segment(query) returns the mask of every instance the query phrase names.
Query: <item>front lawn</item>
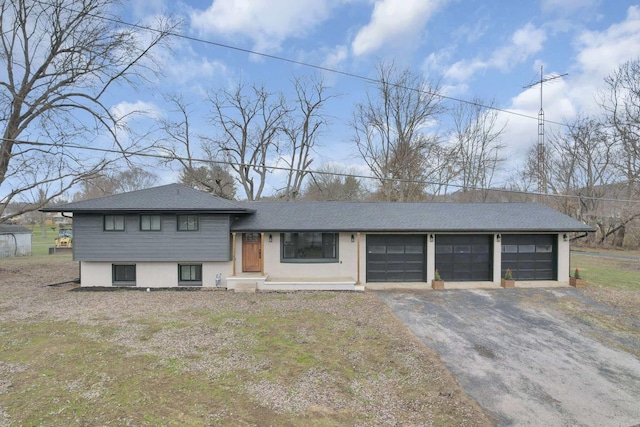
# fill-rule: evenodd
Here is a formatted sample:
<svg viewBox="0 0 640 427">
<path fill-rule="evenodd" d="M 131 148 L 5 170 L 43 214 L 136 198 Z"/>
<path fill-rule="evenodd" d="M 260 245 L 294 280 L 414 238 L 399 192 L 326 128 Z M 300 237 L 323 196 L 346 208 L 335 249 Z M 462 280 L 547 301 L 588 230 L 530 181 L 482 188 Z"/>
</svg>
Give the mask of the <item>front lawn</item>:
<svg viewBox="0 0 640 427">
<path fill-rule="evenodd" d="M 321 425 L 491 425 L 491 421 L 477 403 L 466 396 L 435 352 L 422 346 L 372 293 L 306 293 L 236 294 L 224 291 L 82 292 L 70 291 L 71 286 L 45 287 L 41 285 L 77 278 L 77 265 L 59 257 L 0 261 L 0 425 Z"/>
<path fill-rule="evenodd" d="M 640 291 L 640 261 L 633 259 L 610 258 L 576 253 L 572 253 L 571 258 L 571 269 L 572 275 L 576 268 L 580 269 L 581 277 L 587 280 L 587 288 L 579 291 L 589 298 L 585 303 L 566 307 L 570 314 L 579 318 L 593 326 L 599 327 L 602 332 L 602 339 L 607 341 L 607 335 L 616 334 L 628 345 L 620 347 L 640 357 Z M 622 255 L 637 256 L 637 253 L 627 253 L 617 251 L 612 253 Z M 619 347 L 620 339 L 610 343 Z M 595 305 L 588 301 L 595 301 L 600 305 Z"/>
</svg>

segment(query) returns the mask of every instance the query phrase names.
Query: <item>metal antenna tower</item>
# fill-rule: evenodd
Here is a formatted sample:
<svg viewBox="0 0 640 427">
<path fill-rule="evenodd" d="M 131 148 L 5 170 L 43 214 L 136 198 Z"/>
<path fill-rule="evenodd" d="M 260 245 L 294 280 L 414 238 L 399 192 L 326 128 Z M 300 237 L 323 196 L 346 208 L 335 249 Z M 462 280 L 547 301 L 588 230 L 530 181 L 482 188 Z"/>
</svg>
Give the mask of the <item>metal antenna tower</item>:
<svg viewBox="0 0 640 427">
<path fill-rule="evenodd" d="M 537 163 L 538 191 L 540 197 L 547 192 L 547 175 L 545 165 L 545 148 L 544 114 L 543 105 L 543 84 L 549 81 L 557 79 L 567 75 L 569 73 L 551 75 L 545 78 L 543 72 L 543 67 L 541 64 L 540 71 L 540 80 L 536 82 L 523 87 L 525 89 L 540 85 L 540 109 L 538 115 L 538 131 L 537 154 Z"/>
</svg>

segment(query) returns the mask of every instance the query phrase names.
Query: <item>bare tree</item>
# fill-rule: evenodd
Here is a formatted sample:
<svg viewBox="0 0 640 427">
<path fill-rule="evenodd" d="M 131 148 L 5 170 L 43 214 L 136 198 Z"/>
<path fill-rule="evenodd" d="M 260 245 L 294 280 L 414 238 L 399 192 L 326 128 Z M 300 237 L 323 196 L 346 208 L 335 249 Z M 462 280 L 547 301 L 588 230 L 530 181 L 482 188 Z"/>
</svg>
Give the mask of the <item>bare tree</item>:
<svg viewBox="0 0 640 427">
<path fill-rule="evenodd" d="M 498 116 L 497 111 L 491 108 L 494 104 L 493 100 L 489 103 L 477 98 L 470 103 L 460 103 L 453 111 L 454 130 L 452 151 L 457 179 L 462 187 L 463 200 L 472 201 L 479 197 L 482 201 L 486 200 L 488 193 L 486 189 L 491 186 L 495 173 L 504 160 L 501 156 L 501 151 L 504 147 L 500 140 L 506 124 L 501 126 L 497 123 Z"/>
<path fill-rule="evenodd" d="M 166 99 L 173 107 L 171 112 L 176 119 L 160 119 L 160 126 L 165 135 L 162 141 L 161 146 L 168 155 L 168 162 L 177 162 L 181 168 L 179 180 L 185 185 L 229 199 L 235 199 L 236 190 L 233 178 L 226 167 L 222 166 L 217 154 L 211 147 L 203 143 L 204 137 L 198 137 L 194 140 L 191 127 L 189 106 L 180 95 L 167 95 Z M 201 153 L 201 160 L 197 156 L 197 152 Z"/>
<path fill-rule="evenodd" d="M 608 90 L 601 93 L 600 103 L 606 114 L 607 123 L 612 130 L 620 145 L 618 156 L 615 162 L 629 184 L 627 197 L 632 198 L 635 194 L 634 184 L 640 183 L 640 58 L 623 64 L 614 72 L 604 79 Z"/>
<path fill-rule="evenodd" d="M 360 180 L 350 170 L 331 164 L 325 164 L 319 169 L 318 173 L 312 173 L 304 191 L 304 198 L 308 200 L 321 201 L 350 201 L 361 200 L 365 192 Z"/>
<path fill-rule="evenodd" d="M 110 88 L 117 84 L 134 84 L 156 69 L 151 52 L 163 42 L 172 26 L 166 22 L 159 22 L 158 29 L 151 37 L 141 37 L 136 29 L 119 26 L 117 18 L 109 13 L 116 0 L 49 0 L 45 2 L 32 0 L 0 0 L 0 64 L 5 68 L 0 83 L 0 127 L 2 134 L 0 149 L 0 217 L 6 205 L 14 199 L 27 198 L 33 193 L 34 204 L 27 205 L 31 209 L 37 209 L 64 192 L 84 177 L 94 175 L 114 161 L 114 157 L 79 155 L 70 145 L 82 145 L 100 138 L 105 132 L 120 149 L 136 150 L 141 147 L 124 146 L 120 136 L 124 122 L 113 114 L 104 99 Z M 20 140 L 26 134 L 31 141 Z M 13 217 L 23 212 L 13 212 Z"/>
<path fill-rule="evenodd" d="M 600 229 L 600 236 L 607 236 L 607 218 L 611 216 L 607 211 L 607 206 L 599 200 L 606 195 L 607 186 L 617 181 L 616 171 L 612 166 L 615 150 L 615 142 L 602 123 L 594 118 L 580 117 L 567 125 L 567 130 L 561 133 L 553 135 L 549 140 L 548 149 L 552 150 L 551 170 L 549 183 L 554 191 L 560 194 L 569 195 L 573 194 L 577 196 L 578 204 L 575 208 L 575 218 Z"/>
<path fill-rule="evenodd" d="M 427 133 L 427 129 L 443 110 L 437 91 L 437 86 L 430 83 L 408 70 L 398 71 L 394 64 L 380 64 L 377 69 L 377 83 L 373 91 L 367 91 L 367 100 L 355 106 L 354 117 L 351 124 L 354 131 L 354 140 L 363 159 L 379 182 L 379 192 L 384 200 L 410 201 L 424 199 L 425 182 L 433 171 L 426 167 L 426 157 L 432 147 L 438 144 L 436 137 Z"/>
<path fill-rule="evenodd" d="M 235 198 L 236 190 L 234 180 L 229 171 L 222 166 L 214 163 L 208 163 L 208 165 L 189 169 L 184 169 L 180 176 L 180 182 L 188 186 L 217 195 L 217 196 L 232 200 Z"/>
<path fill-rule="evenodd" d="M 288 151 L 281 156 L 288 168 L 286 185 L 281 195 L 287 200 L 293 200 L 300 195 L 305 177 L 309 174 L 308 170 L 313 161 L 311 149 L 315 146 L 316 140 L 322 129 L 327 123 L 327 118 L 323 111 L 325 104 L 331 97 L 326 95 L 327 88 L 319 78 L 306 78 L 294 77 L 293 82 L 296 95 L 295 108 L 291 108 L 286 115 L 283 126 L 283 132 L 288 142 L 287 146 L 282 147 L 282 151 Z"/>
<path fill-rule="evenodd" d="M 82 200 L 138 190 L 149 188 L 157 183 L 158 177 L 153 173 L 138 167 L 134 167 L 123 170 L 110 172 L 106 171 L 90 176 L 84 177 L 81 181 L 81 191 L 75 195 L 74 200 Z"/>
<path fill-rule="evenodd" d="M 267 92 L 263 86 L 255 86 L 248 87 L 240 83 L 230 90 L 224 89 L 210 95 L 209 100 L 212 107 L 212 123 L 222 130 L 221 135 L 210 139 L 209 151 L 214 152 L 219 150 L 237 175 L 237 179 L 245 193 L 248 200 L 259 200 L 264 189 L 270 157 L 278 155 L 280 148 L 279 137 L 283 127 L 283 121 L 288 112 L 284 97 L 278 93 L 274 94 Z"/>
<path fill-rule="evenodd" d="M 189 106 L 181 96 L 177 95 L 166 95 L 165 99 L 172 107 L 169 113 L 177 115 L 177 119 L 173 119 L 160 118 L 160 127 L 165 135 L 162 139 L 160 145 L 163 151 L 168 154 L 168 162 L 178 162 L 184 174 L 188 175 L 198 167 L 193 158 L 198 147 L 193 140 L 190 118 Z"/>
<path fill-rule="evenodd" d="M 620 198 L 632 200 L 637 199 L 640 195 L 640 58 L 625 63 L 605 79 L 606 89 L 601 93 L 600 104 L 605 113 L 606 123 L 617 143 L 616 155 L 613 164 L 621 174 L 621 179 L 625 181 L 619 185 L 626 187 L 626 191 L 619 193 Z M 624 242 L 626 227 L 630 222 L 640 217 L 640 210 L 637 203 L 631 203 L 617 206 L 615 219 L 604 238 L 614 234 L 614 245 L 622 246 Z"/>
</svg>

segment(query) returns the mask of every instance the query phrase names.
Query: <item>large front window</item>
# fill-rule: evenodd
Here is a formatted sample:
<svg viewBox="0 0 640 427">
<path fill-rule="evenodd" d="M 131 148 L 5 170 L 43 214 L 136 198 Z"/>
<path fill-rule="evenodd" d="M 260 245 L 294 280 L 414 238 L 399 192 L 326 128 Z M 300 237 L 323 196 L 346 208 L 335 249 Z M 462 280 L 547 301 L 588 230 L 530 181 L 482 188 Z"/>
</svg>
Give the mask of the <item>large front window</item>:
<svg viewBox="0 0 640 427">
<path fill-rule="evenodd" d="M 282 233 L 281 237 L 282 245 L 282 260 L 286 262 L 330 262 L 337 261 L 338 257 L 338 233 L 305 232 L 299 233 Z"/>
</svg>

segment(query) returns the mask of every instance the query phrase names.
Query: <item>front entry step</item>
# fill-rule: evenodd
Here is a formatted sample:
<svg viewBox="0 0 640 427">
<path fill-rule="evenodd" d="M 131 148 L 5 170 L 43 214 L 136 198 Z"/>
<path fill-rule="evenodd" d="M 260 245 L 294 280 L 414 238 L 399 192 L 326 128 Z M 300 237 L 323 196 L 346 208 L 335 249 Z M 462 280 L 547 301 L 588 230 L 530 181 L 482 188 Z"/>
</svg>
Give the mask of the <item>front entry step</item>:
<svg viewBox="0 0 640 427">
<path fill-rule="evenodd" d="M 257 283 L 255 282 L 238 282 L 240 283 L 236 283 L 234 288 L 234 292 L 239 293 L 255 293 L 257 288 Z"/>
</svg>

